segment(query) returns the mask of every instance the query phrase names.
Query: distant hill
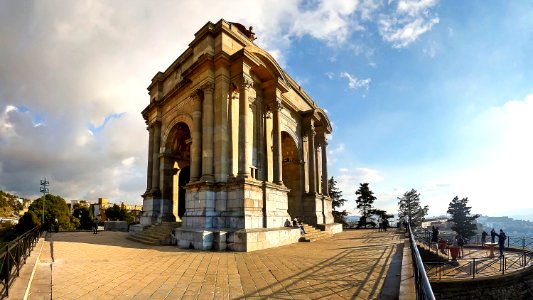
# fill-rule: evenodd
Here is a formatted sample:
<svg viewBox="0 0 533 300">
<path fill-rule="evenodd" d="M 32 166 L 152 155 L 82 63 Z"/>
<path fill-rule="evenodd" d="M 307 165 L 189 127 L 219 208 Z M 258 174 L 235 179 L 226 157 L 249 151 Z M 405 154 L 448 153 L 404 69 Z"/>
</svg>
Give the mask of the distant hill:
<svg viewBox="0 0 533 300">
<path fill-rule="evenodd" d="M 533 222 L 522 220 L 516 220 L 512 218 L 506 216 L 502 217 L 497 217 L 481 216 L 476 220 L 481 224 L 482 224 L 484 229 L 488 232 L 493 228 L 497 231 L 499 231 L 499 229 L 503 229 L 505 233 L 509 236 L 520 237 L 524 236 L 527 237 L 533 237 Z"/>
<path fill-rule="evenodd" d="M 9 217 L 13 216 L 23 209 L 23 202 L 31 200 L 25 199 L 0 190 L 0 217 Z"/>
</svg>

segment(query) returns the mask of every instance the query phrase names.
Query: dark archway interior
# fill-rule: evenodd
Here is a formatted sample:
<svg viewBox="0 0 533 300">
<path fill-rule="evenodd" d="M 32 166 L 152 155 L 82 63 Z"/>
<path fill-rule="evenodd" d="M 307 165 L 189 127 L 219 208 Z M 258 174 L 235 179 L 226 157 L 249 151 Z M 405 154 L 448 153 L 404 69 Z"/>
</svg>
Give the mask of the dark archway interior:
<svg viewBox="0 0 533 300">
<path fill-rule="evenodd" d="M 186 195 L 186 191 L 184 187 L 190 180 L 190 150 L 192 141 L 190 131 L 187 125 L 183 123 L 177 123 L 172 130 L 172 138 L 170 141 L 170 151 L 173 162 L 172 183 L 171 191 L 172 189 L 173 212 L 179 221 L 184 216 L 186 209 L 186 203 L 185 199 Z"/>
<path fill-rule="evenodd" d="M 284 185 L 290 189 L 288 196 L 288 211 L 291 217 L 301 216 L 301 203 L 302 205 L 301 196 L 302 196 L 301 191 L 300 174 L 301 168 L 298 150 L 294 141 L 290 135 L 285 132 L 282 132 L 282 178 Z"/>
<path fill-rule="evenodd" d="M 182 218 L 185 213 L 186 208 L 185 203 L 185 197 L 186 191 L 184 187 L 190 180 L 190 167 L 188 166 L 183 168 L 182 168 L 179 173 L 178 186 L 178 215 L 180 219 Z"/>
</svg>

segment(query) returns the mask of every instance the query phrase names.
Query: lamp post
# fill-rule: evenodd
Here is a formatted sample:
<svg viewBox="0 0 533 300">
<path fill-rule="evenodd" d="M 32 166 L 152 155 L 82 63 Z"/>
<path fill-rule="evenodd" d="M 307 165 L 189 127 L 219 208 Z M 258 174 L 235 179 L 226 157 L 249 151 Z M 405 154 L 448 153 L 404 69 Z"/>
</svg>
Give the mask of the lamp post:
<svg viewBox="0 0 533 300">
<path fill-rule="evenodd" d="M 43 192 L 43 200 L 42 204 L 43 208 L 42 217 L 42 224 L 44 227 L 45 221 L 45 216 L 44 218 L 45 212 L 45 197 L 49 190 L 47 186 L 49 186 L 49 181 L 46 180 L 46 177 L 44 180 L 40 180 L 40 186 L 41 184 L 40 191 L 42 194 Z"/>
</svg>

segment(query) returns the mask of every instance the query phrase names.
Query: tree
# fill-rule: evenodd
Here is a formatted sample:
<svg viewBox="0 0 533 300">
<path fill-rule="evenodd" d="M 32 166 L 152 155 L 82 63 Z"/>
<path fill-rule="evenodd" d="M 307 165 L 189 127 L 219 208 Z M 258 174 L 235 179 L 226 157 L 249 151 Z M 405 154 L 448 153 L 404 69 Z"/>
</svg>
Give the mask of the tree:
<svg viewBox="0 0 533 300">
<path fill-rule="evenodd" d="M 454 222 L 451 229 L 464 237 L 468 239 L 476 234 L 477 227 L 474 221 L 481 215 L 477 214 L 473 215 L 470 214 L 471 208 L 467 206 L 468 198 L 463 198 L 459 200 L 458 196 L 455 196 L 449 205 L 447 212 L 451 217 L 448 221 Z"/>
<path fill-rule="evenodd" d="M 357 207 L 361 212 L 361 217 L 359 221 L 359 226 L 366 226 L 368 222 L 367 221 L 368 216 L 371 215 L 370 212 L 373 202 L 377 199 L 369 188 L 369 183 L 361 183 L 359 188 L 356 192 L 356 195 L 358 195 L 357 200 L 356 198 Z"/>
<path fill-rule="evenodd" d="M 92 228 L 93 222 L 93 221 L 90 215 L 89 208 L 85 206 L 83 206 L 79 204 L 75 204 L 73 208 L 74 208 L 73 212 L 73 216 L 79 220 L 79 226 L 76 228 L 81 229 L 89 230 Z"/>
<path fill-rule="evenodd" d="M 421 208 L 420 201 L 420 195 L 414 188 L 409 191 L 404 193 L 402 197 L 398 197 L 399 202 L 398 203 L 399 207 L 398 212 L 399 216 L 408 216 L 411 221 L 411 225 L 415 226 L 420 226 L 423 220 L 428 211 L 429 207 L 427 205 Z"/>
<path fill-rule="evenodd" d="M 121 207 L 116 204 L 112 206 L 105 210 L 105 215 L 107 219 L 112 220 L 125 221 L 129 223 L 127 224 L 130 224 L 134 222 L 134 217 L 131 213 L 127 211 L 122 207 Z"/>
<path fill-rule="evenodd" d="M 40 221 L 38 216 L 32 211 L 28 211 L 24 213 L 24 215 L 19 219 L 19 223 L 16 225 L 16 229 L 18 234 L 22 234 L 34 228 L 40 224 Z"/>
<path fill-rule="evenodd" d="M 42 223 L 43 205 L 43 200 L 45 209 L 44 213 L 45 217 L 45 222 L 52 221 L 57 217 L 61 230 L 73 230 L 77 227 L 71 221 L 71 215 L 65 200 L 62 197 L 50 194 L 46 194 L 45 198 L 41 197 L 35 200 L 30 206 L 28 210 L 34 212 L 39 218 L 39 223 Z"/>
<path fill-rule="evenodd" d="M 328 181 L 328 188 L 330 196 L 332 200 L 332 209 L 333 209 L 332 213 L 334 218 L 334 222 L 344 224 L 342 225 L 347 225 L 347 224 L 344 218 L 349 214 L 345 211 L 347 210 L 339 211 L 335 209 L 338 208 L 344 205 L 344 204 L 347 200 L 342 198 L 342 191 L 340 191 L 336 185 L 337 183 L 334 179 L 334 177 L 331 177 Z"/>
</svg>

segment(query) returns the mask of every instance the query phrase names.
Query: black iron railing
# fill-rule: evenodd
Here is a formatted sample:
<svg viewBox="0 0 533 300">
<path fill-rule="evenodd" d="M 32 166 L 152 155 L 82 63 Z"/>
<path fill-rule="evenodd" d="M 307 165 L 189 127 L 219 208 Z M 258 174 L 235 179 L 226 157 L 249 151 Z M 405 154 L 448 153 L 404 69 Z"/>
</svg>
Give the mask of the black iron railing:
<svg viewBox="0 0 533 300">
<path fill-rule="evenodd" d="M 0 299 L 9 296 L 9 289 L 13 283 L 17 276 L 18 278 L 21 267 L 26 263 L 26 259 L 30 256 L 31 252 L 37 243 L 39 238 L 40 232 L 38 226 L 18 237 L 14 240 L 3 246 L 0 253 Z"/>
<path fill-rule="evenodd" d="M 416 244 L 415 237 L 411 229 L 410 224 L 406 223 L 409 235 L 411 251 L 415 281 L 416 294 L 417 299 L 431 300 L 435 299 L 429 280 L 427 276 L 426 271 Z"/>
<path fill-rule="evenodd" d="M 491 258 L 486 257 L 465 259 L 459 259 L 460 263 L 459 265 L 448 262 L 424 262 L 425 268 L 427 273 L 430 278 L 439 279 L 439 280 L 449 278 L 472 278 L 493 276 L 522 270 L 533 265 L 533 252 L 525 250 L 507 254 L 499 257 Z"/>
</svg>

